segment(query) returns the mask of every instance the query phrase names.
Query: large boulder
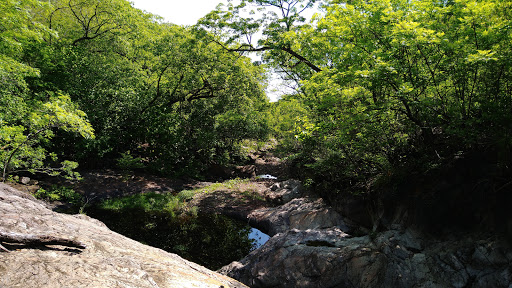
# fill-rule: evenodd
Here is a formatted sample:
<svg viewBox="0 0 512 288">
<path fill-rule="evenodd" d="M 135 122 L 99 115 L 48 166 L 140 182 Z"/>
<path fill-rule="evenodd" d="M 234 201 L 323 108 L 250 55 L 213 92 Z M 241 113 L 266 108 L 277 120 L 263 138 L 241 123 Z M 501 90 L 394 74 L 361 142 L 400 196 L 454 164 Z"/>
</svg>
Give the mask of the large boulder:
<svg viewBox="0 0 512 288">
<path fill-rule="evenodd" d="M 183 259 L 178 256 L 159 249 L 147 246 L 111 231 L 103 223 L 84 215 L 68 215 L 56 213 L 46 208 L 44 204 L 19 191 L 0 183 L 0 235 L 14 235 L 45 239 L 49 238 L 65 239 L 86 245 L 85 249 L 68 245 L 33 245 L 19 244 L 3 239 L 0 243 L 12 252 L 0 252 L 0 287 L 153 287 L 247 287 L 225 276 Z"/>
<path fill-rule="evenodd" d="M 275 235 L 266 244 L 243 259 L 222 268 L 221 272 L 252 287 L 470 287 L 511 287 L 512 279 L 512 253 L 506 243 L 495 237 L 475 239 L 468 237 L 461 237 L 457 240 L 441 242 L 425 240 L 421 234 L 410 231 L 402 232 L 395 229 L 381 233 L 374 238 L 368 236 L 360 237 L 351 237 L 336 228 L 317 230 L 292 230 Z"/>
<path fill-rule="evenodd" d="M 329 206 L 320 198 L 296 198 L 281 206 L 266 208 L 262 208 L 252 211 L 247 217 L 251 225 L 259 229 L 272 236 L 278 233 L 282 233 L 291 229 L 305 230 L 310 229 L 320 229 L 333 227 L 337 227 L 345 231 L 350 230 L 345 223 L 341 215 Z"/>
<path fill-rule="evenodd" d="M 292 179 L 281 182 L 275 183 L 269 190 L 265 191 L 264 195 L 266 200 L 272 203 L 277 204 L 283 204 L 287 203 L 293 199 L 301 197 L 307 192 L 303 187 L 300 181 Z"/>
</svg>

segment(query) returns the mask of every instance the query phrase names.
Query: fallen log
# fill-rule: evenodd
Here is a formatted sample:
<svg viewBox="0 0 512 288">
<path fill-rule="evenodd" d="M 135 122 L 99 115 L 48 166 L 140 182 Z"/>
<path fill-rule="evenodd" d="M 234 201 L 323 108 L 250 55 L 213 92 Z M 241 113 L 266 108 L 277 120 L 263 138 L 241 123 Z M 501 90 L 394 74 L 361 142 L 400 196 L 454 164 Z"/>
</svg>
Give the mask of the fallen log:
<svg viewBox="0 0 512 288">
<path fill-rule="evenodd" d="M 50 235 L 43 235 L 25 234 L 10 232 L 6 232 L 0 231 L 0 242 L 5 243 L 12 243 L 28 245 L 59 245 L 69 247 L 84 249 L 86 248 L 86 245 L 81 242 L 76 240 L 63 238 Z M 0 250 L 8 252 L 10 251 L 1 245 L 0 246 Z"/>
</svg>

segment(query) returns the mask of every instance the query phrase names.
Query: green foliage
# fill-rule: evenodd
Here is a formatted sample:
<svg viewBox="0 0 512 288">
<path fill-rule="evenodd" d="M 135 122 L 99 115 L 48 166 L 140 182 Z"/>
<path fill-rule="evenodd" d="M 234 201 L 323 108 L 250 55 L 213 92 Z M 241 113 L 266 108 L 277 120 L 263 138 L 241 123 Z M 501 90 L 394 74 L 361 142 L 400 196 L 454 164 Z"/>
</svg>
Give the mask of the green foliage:
<svg viewBox="0 0 512 288">
<path fill-rule="evenodd" d="M 82 195 L 76 192 L 71 188 L 63 186 L 59 186 L 53 185 L 48 190 L 41 188 L 37 190 L 34 194 L 35 198 L 50 201 L 58 201 L 67 202 L 71 203 L 75 205 L 80 205 L 83 203 L 83 199 Z"/>
<path fill-rule="evenodd" d="M 142 163 L 142 159 L 138 157 L 134 157 L 130 154 L 130 150 L 126 152 L 121 154 L 121 158 L 117 158 L 117 165 L 121 170 L 130 171 L 137 169 L 139 169 L 144 168 L 144 164 Z"/>
<path fill-rule="evenodd" d="M 161 194 L 153 192 L 138 194 L 126 197 L 113 199 L 108 199 L 102 202 L 100 206 L 103 209 L 108 210 L 119 211 L 125 209 L 136 209 L 148 212 L 166 212 L 173 215 L 178 212 L 179 212 L 186 208 L 186 201 L 192 198 L 194 194 L 180 193 L 176 195 L 169 193 Z"/>
<path fill-rule="evenodd" d="M 58 128 L 65 131 L 78 133 L 87 138 L 94 138 L 93 130 L 91 126 L 85 118 L 85 113 L 80 110 L 73 104 L 68 96 L 58 94 L 50 97 L 49 101 L 45 102 L 37 101 L 32 102 L 33 107 L 27 107 L 31 113 L 24 120 L 21 125 L 13 125 L 6 121 L 0 128 L 0 159 L 3 171 L 3 179 L 5 179 L 9 172 L 27 171 L 32 173 L 39 172 L 46 173 L 52 176 L 60 175 L 63 173 L 70 178 L 77 178 L 79 175 L 72 171 L 79 165 L 75 162 L 69 161 L 64 161 L 60 163 L 60 167 L 50 166 L 46 163 L 57 161 L 57 154 L 49 152 L 41 145 L 54 137 L 53 129 Z"/>
<path fill-rule="evenodd" d="M 422 173 L 472 151 L 491 149 L 503 154 L 510 149 L 512 142 L 510 110 L 512 106 L 510 84 L 512 70 L 510 2 L 488 0 L 426 1 L 389 0 L 368 2 L 359 1 L 329 1 L 323 5 L 324 15 L 317 16 L 316 21 L 306 25 L 299 15 L 300 10 L 311 5 L 314 1 L 243 1 L 237 6 L 220 7 L 202 20 L 200 24 L 223 37 L 221 45 L 230 51 L 259 51 L 271 66 L 285 72 L 287 78 L 298 82 L 298 94 L 275 105 L 270 122 L 276 135 L 283 135 L 289 151 L 301 153 L 290 158 L 301 165 L 315 185 L 346 187 L 363 193 L 379 178 L 403 169 L 410 169 Z M 265 13 L 260 19 L 244 19 L 243 10 L 259 9 Z M 259 30 L 264 32 L 257 46 L 241 39 Z M 276 115 L 287 115 L 279 119 Z M 303 6 L 299 9 L 288 8 Z"/>
<path fill-rule="evenodd" d="M 230 3 L 226 6 L 220 5 L 213 11 L 200 20 L 198 24 L 220 38 L 212 40 L 231 51 L 244 52 L 264 52 L 263 60 L 273 68 L 282 69 L 293 73 L 287 73 L 286 79 L 297 81 L 312 74 L 311 70 L 318 71 L 322 70 L 302 54 L 307 51 L 309 45 L 297 45 L 297 35 L 302 30 L 306 30 L 311 27 L 302 15 L 304 11 L 313 7 L 321 1 L 317 0 L 241 0 L 237 6 Z M 263 17 L 255 18 L 255 14 L 263 14 Z M 252 40 L 259 37 L 257 44 Z M 222 39 L 222 44 L 218 41 Z"/>
<path fill-rule="evenodd" d="M 183 190 L 177 193 L 160 193 L 152 192 L 134 195 L 121 198 L 109 199 L 105 200 L 101 203 L 100 208 L 105 210 L 120 211 L 124 209 L 128 209 L 139 210 L 147 212 L 164 212 L 173 215 L 179 214 L 184 212 L 189 213 L 196 213 L 198 209 L 186 204 L 198 193 L 211 193 L 222 190 L 232 190 L 237 191 L 247 196 L 253 197 L 251 191 L 240 187 L 249 185 L 249 179 L 239 179 L 237 178 L 220 183 L 214 183 L 205 187 L 188 190 Z"/>
<path fill-rule="evenodd" d="M 221 182 L 213 183 L 207 186 L 190 190 L 184 190 L 179 193 L 184 195 L 191 196 L 198 193 L 212 193 L 218 191 L 226 191 L 247 192 L 241 188 L 246 186 L 250 184 L 249 179 L 244 179 L 237 178 L 228 180 Z"/>
<path fill-rule="evenodd" d="M 300 98 L 292 95 L 289 95 L 272 104 L 271 108 L 269 110 L 269 117 L 270 127 L 272 127 L 272 133 L 275 138 L 278 139 L 279 145 L 278 149 L 289 152 L 297 152 L 301 147 L 298 140 L 301 137 L 298 135 L 304 135 L 300 125 L 304 125 L 304 120 L 308 119 L 310 111 Z"/>
<path fill-rule="evenodd" d="M 211 164 L 233 162 L 240 141 L 245 138 L 263 140 L 267 137 L 269 129 L 265 114 L 267 100 L 263 92 L 264 71 L 251 63 L 249 59 L 229 52 L 211 41 L 214 36 L 194 28 L 186 28 L 162 22 L 160 18 L 134 8 L 125 0 L 99 1 L 63 1 L 7 0 L 0 4 L 0 18 L 5 20 L 0 25 L 0 159 L 7 177 L 7 173 L 25 170 L 56 175 L 58 170 L 69 170 L 70 162 L 65 162 L 60 169 L 55 159 L 64 157 L 93 166 L 118 164 L 124 169 L 143 168 L 137 159 L 144 159 L 145 168 L 169 175 L 197 174 Z M 131 151 L 132 158 L 125 151 Z"/>
<path fill-rule="evenodd" d="M 366 191 L 377 177 L 407 167 L 421 173 L 471 151 L 490 149 L 507 152 L 512 143 L 510 131 L 512 100 L 509 86 L 512 72 L 509 3 L 500 1 L 453 1 L 449 2 L 388 0 L 375 2 L 355 1 L 344 3 L 333 1 L 323 6 L 327 14 L 320 18 L 316 27 L 302 26 L 290 40 L 298 53 L 320 66 L 322 70 L 311 76 L 289 67 L 288 72 L 301 76 L 302 103 L 309 107 L 309 113 L 297 118 L 294 131 L 302 151 L 295 159 L 309 170 L 316 185 L 334 182 L 358 191 Z"/>
<path fill-rule="evenodd" d="M 86 138 L 94 138 L 93 129 L 86 119 L 86 115 L 71 100 L 68 95 L 58 92 L 34 92 L 26 80 L 40 77 L 40 70 L 28 64 L 24 56 L 30 46 L 41 44 L 45 34 L 54 34 L 47 26 L 34 20 L 34 11 L 45 13 L 49 7 L 39 1 L 15 1 L 7 0 L 0 3 L 0 17 L 5 20 L 0 25 L 0 95 L 0 147 L 0 166 L 3 170 L 2 177 L 4 181 L 10 172 L 28 171 L 32 173 L 41 172 L 54 176 L 63 173 L 68 177 L 75 179 L 78 175 L 73 171 L 77 166 L 77 162 L 65 161 L 57 165 L 57 154 L 50 152 L 44 147 L 54 136 L 54 129 L 60 129 L 67 132 L 77 133 Z"/>
<path fill-rule="evenodd" d="M 96 140 L 80 140 L 61 133 L 60 150 L 75 155 L 77 161 L 88 161 L 90 165 L 102 165 L 113 162 L 128 149 L 135 158 L 143 158 L 147 169 L 169 175 L 196 174 L 212 163 L 224 163 L 233 161 L 230 156 L 242 138 L 265 138 L 268 128 L 263 116 L 265 98 L 262 85 L 264 74 L 262 69 L 253 65 L 247 58 L 232 54 L 211 42 L 211 36 L 194 29 L 160 22 L 154 15 L 144 13 L 131 7 L 127 1 L 119 0 L 98 3 L 90 1 L 52 1 L 51 13 L 39 15 L 41 21 L 54 28 L 59 33 L 59 38 L 52 37 L 49 45 L 34 48 L 31 52 L 32 62 L 38 63 L 41 73 L 41 80 L 29 82 L 37 90 L 48 86 L 68 93 L 87 115 L 90 122 L 95 129 Z"/>
</svg>

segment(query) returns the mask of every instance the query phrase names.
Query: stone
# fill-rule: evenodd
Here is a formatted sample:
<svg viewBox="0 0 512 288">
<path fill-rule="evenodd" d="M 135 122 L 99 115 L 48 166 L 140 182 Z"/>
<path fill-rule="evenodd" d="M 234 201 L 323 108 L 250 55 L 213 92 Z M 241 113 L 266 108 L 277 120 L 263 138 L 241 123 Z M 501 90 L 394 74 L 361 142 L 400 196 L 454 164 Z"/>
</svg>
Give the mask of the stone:
<svg viewBox="0 0 512 288">
<path fill-rule="evenodd" d="M 247 217 L 251 225 L 263 231 L 268 235 L 272 236 L 278 233 L 282 233 L 291 229 L 307 230 L 308 229 L 320 229 L 324 228 L 337 227 L 345 231 L 351 230 L 345 224 L 341 215 L 328 206 L 321 198 L 317 199 L 305 198 L 296 198 L 287 203 L 282 206 L 258 209 L 250 213 Z"/>
<path fill-rule="evenodd" d="M 340 245 L 347 234 L 336 228 L 331 229 L 302 231 L 294 229 L 274 236 L 264 245 L 251 253 L 243 259 L 222 268 L 219 272 L 224 273 L 238 279 L 251 287 L 349 287 L 348 274 L 352 273 L 359 274 L 356 269 L 349 271 L 340 267 L 345 263 L 352 261 L 352 257 L 348 257 L 344 252 L 349 250 L 343 250 Z M 364 267 L 375 259 L 370 257 L 366 259 L 358 259 L 360 266 Z M 352 246 L 361 247 L 355 240 Z"/>
<path fill-rule="evenodd" d="M 266 191 L 264 195 L 267 201 L 277 204 L 283 204 L 287 203 L 293 199 L 298 198 L 303 196 L 305 191 L 300 181 L 292 179 L 286 181 L 277 183 L 271 186 L 270 190 Z"/>
<path fill-rule="evenodd" d="M 22 184 L 27 185 L 30 183 L 31 179 L 28 177 L 22 177 L 20 181 Z"/>
<path fill-rule="evenodd" d="M 27 195 L 4 184 L 0 184 L 0 231 L 28 235 L 46 235 L 75 240 L 85 244 L 86 249 L 78 249 L 57 245 L 31 246 L 2 242 L 3 246 L 12 252 L 0 252 L 0 287 L 172 287 L 247 287 L 230 278 L 162 250 L 145 245 L 111 231 L 101 222 L 84 215 L 67 215 L 54 212 L 48 209 L 40 202 Z"/>
<path fill-rule="evenodd" d="M 218 271 L 253 287 L 360 287 L 364 288 L 383 287 L 510 287 L 512 276 L 510 264 L 512 259 L 505 242 L 484 240 L 485 246 L 466 237 L 444 242 L 436 241 L 429 242 L 417 231 L 403 232 L 391 230 L 380 233 L 373 239 L 368 236 L 352 237 L 337 228 L 302 230 L 294 229 L 274 235 L 267 243 L 241 260 L 224 267 Z M 415 250 L 422 246 L 422 251 Z M 417 241 L 423 244 L 412 243 Z"/>
</svg>

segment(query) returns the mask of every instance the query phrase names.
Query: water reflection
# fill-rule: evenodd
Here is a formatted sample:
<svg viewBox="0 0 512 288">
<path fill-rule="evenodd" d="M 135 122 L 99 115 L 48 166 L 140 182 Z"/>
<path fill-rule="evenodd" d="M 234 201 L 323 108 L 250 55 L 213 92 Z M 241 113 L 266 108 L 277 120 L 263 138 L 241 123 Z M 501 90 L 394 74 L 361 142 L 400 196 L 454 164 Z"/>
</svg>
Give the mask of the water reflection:
<svg viewBox="0 0 512 288">
<path fill-rule="evenodd" d="M 145 244 L 160 248 L 179 255 L 184 258 L 214 270 L 244 257 L 252 250 L 262 245 L 266 235 L 242 222 L 220 215 L 200 215 L 194 216 L 188 215 L 172 216 L 167 213 L 155 212 L 147 212 L 141 209 L 126 209 L 119 211 L 105 210 L 95 207 L 88 210 L 88 215 L 98 219 L 106 224 L 110 229 Z"/>
<path fill-rule="evenodd" d="M 270 238 L 270 236 L 266 234 L 255 228 L 251 228 L 248 237 L 254 241 L 254 249 L 256 249 L 264 245 Z"/>
</svg>

